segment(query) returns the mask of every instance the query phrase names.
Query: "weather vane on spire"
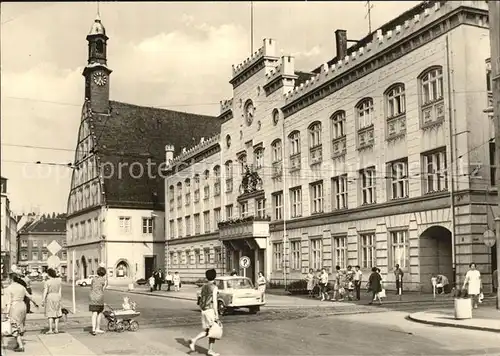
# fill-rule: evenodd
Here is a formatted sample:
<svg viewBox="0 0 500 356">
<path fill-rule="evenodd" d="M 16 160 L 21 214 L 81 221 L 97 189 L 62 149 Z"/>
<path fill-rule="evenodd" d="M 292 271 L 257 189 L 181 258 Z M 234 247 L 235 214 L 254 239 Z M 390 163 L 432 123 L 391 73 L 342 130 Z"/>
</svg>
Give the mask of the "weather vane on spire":
<svg viewBox="0 0 500 356">
<path fill-rule="evenodd" d="M 371 21 L 371 9 L 372 9 L 374 5 L 371 4 L 371 1 L 366 1 L 365 5 L 367 8 L 367 15 L 366 13 L 365 18 L 368 18 L 369 34 L 372 32 Z"/>
</svg>

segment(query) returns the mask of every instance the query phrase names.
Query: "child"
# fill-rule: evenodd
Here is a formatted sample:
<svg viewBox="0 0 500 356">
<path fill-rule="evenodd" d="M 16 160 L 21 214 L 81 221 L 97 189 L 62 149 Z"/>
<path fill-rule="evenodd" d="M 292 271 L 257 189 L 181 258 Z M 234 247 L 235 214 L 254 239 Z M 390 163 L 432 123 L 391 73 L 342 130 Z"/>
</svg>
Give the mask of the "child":
<svg viewBox="0 0 500 356">
<path fill-rule="evenodd" d="M 155 284 L 155 279 L 153 275 L 149 278 L 148 283 L 149 281 L 150 291 L 151 292 L 153 292 Z"/>
<path fill-rule="evenodd" d="M 176 271 L 173 277 L 174 289 L 174 291 L 178 292 L 180 288 L 180 282 L 181 284 L 179 273 L 177 272 Z"/>
</svg>

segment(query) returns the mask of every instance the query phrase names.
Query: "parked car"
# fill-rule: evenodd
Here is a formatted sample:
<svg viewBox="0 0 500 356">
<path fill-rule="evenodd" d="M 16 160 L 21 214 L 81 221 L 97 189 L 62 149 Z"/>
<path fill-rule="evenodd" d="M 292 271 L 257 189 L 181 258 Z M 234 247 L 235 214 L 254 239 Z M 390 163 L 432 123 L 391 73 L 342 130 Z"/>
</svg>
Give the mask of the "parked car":
<svg viewBox="0 0 500 356">
<path fill-rule="evenodd" d="M 145 285 L 147 284 L 147 280 L 143 278 L 139 279 L 136 282 L 137 285 Z"/>
<path fill-rule="evenodd" d="M 218 288 L 218 295 L 217 306 L 219 315 L 223 315 L 233 310 L 243 308 L 248 308 L 250 313 L 255 314 L 259 311 L 261 306 L 265 305 L 262 293 L 255 288 L 252 282 L 249 278 L 240 276 L 223 276 L 215 278 L 215 284 Z M 197 291 L 197 304 L 200 305 L 201 289 Z"/>
<path fill-rule="evenodd" d="M 76 285 L 84 287 L 86 286 L 90 286 L 93 278 L 97 276 L 94 275 L 89 275 L 87 278 L 79 279 L 75 281 Z"/>
</svg>

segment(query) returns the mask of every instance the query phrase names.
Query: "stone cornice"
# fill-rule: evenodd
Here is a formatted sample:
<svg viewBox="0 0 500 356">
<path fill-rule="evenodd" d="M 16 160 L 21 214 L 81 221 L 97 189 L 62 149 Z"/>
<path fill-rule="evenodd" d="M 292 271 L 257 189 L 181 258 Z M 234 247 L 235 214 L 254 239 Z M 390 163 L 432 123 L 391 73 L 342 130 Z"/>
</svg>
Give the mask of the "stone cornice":
<svg viewBox="0 0 500 356">
<path fill-rule="evenodd" d="M 417 15 L 411 20 L 405 21 L 403 25 L 398 25 L 394 31 L 388 31 L 385 35 L 380 32 L 376 34 L 374 40 L 362 48 L 329 67 L 325 64 L 321 72 L 315 77 L 285 95 L 286 104 L 281 108 L 285 118 L 326 97 L 369 74 L 374 72 L 394 61 L 431 42 L 455 28 L 461 25 L 467 25 L 488 28 L 488 10 L 466 6 L 471 1 L 462 1 L 457 4 L 447 4 L 452 2 L 448 2 L 441 8 L 439 3 L 436 3 L 432 14 L 428 8 L 422 15 Z M 449 11 L 450 6 L 455 9 Z"/>
</svg>

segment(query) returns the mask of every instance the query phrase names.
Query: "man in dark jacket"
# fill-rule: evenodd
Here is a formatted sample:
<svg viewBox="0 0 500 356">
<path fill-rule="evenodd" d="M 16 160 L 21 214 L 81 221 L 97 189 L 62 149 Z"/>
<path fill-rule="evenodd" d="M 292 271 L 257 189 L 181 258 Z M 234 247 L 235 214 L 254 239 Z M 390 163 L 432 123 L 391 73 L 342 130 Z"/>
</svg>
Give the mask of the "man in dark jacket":
<svg viewBox="0 0 500 356">
<path fill-rule="evenodd" d="M 165 281 L 165 277 L 163 271 L 160 269 L 159 269 L 156 274 L 155 279 L 156 277 L 157 290 L 161 290 L 161 287 L 162 285 Z"/>
</svg>

